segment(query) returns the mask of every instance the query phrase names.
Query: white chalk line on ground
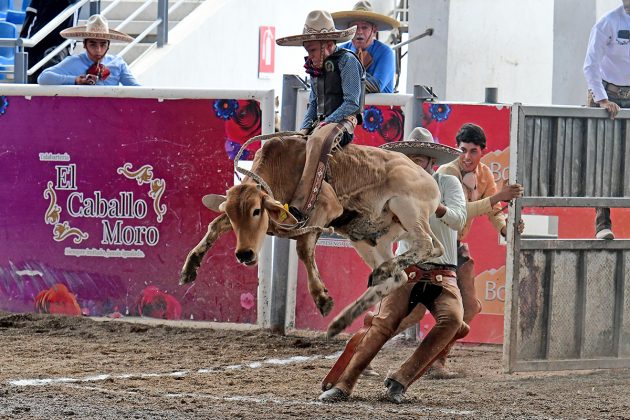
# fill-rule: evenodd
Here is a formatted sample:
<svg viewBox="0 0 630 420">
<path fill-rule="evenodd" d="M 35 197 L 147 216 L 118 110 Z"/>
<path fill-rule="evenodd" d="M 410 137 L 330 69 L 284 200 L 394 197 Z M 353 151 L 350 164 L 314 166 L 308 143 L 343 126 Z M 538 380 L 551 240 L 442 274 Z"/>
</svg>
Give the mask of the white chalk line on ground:
<svg viewBox="0 0 630 420">
<path fill-rule="evenodd" d="M 331 355 L 325 356 L 321 355 L 309 356 L 294 356 L 284 359 L 272 358 L 246 364 L 239 364 L 231 365 L 215 368 L 204 368 L 196 370 L 185 370 L 161 373 L 118 374 L 100 374 L 77 378 L 66 377 L 56 378 L 32 379 L 19 379 L 6 381 L 11 385 L 16 386 L 42 386 L 60 384 L 74 383 L 97 382 L 112 379 L 137 379 L 163 377 L 183 377 L 188 375 L 199 374 L 217 373 L 231 370 L 248 369 L 255 369 L 263 367 L 266 365 L 287 365 L 307 362 L 324 359 L 335 359 L 340 355 L 340 351 Z"/>
<path fill-rule="evenodd" d="M 150 395 L 157 397 L 176 398 L 189 397 L 187 398 L 207 399 L 216 401 L 259 404 L 274 404 L 284 406 L 293 406 L 304 407 L 305 405 L 314 406 L 325 406 L 338 407 L 342 409 L 348 408 L 370 410 L 377 408 L 376 405 L 355 401 L 340 402 L 331 404 L 309 399 L 307 400 L 285 399 L 274 397 L 259 397 L 243 395 L 222 396 L 200 393 L 173 393 L 159 394 L 154 392 Z M 437 413 L 449 415 L 466 416 L 471 416 L 475 414 L 475 410 L 460 410 L 440 408 L 423 407 L 419 407 L 415 405 L 406 404 L 399 406 L 393 404 L 386 410 L 393 414 L 420 414 Z M 94 386 L 75 384 L 62 384 L 76 389 L 91 390 L 108 394 L 122 394 L 138 396 L 138 391 L 115 390 Z"/>
<path fill-rule="evenodd" d="M 272 358 L 246 364 L 236 364 L 213 368 L 203 368 L 195 370 L 184 370 L 162 373 L 114 374 L 100 374 L 77 378 L 68 377 L 35 379 L 19 379 L 6 381 L 11 385 L 20 387 L 33 386 L 61 385 L 108 393 L 121 393 L 138 395 L 138 392 L 119 390 L 114 390 L 82 384 L 93 382 L 100 382 L 111 379 L 137 379 L 167 377 L 184 377 L 189 375 L 200 374 L 218 373 L 232 370 L 249 369 L 256 369 L 266 366 L 282 366 L 320 360 L 336 359 L 342 352 L 337 352 L 327 356 L 322 355 L 306 356 L 294 356 L 284 359 Z M 184 397 L 201 398 L 229 402 L 244 402 L 256 404 L 267 404 L 271 403 L 281 405 L 301 406 L 308 405 L 322 405 L 326 404 L 315 400 L 306 400 L 283 399 L 275 397 L 268 398 L 249 396 L 221 396 L 199 393 L 167 393 L 160 396 L 172 398 Z M 418 407 L 406 405 L 398 411 L 393 404 L 390 412 L 397 413 L 412 413 L 424 414 L 435 412 L 450 415 L 457 415 L 466 416 L 473 415 L 475 411 L 468 410 L 438 409 L 427 407 Z M 361 402 L 351 401 L 335 403 L 335 406 L 357 408 L 374 409 L 375 406 Z"/>
</svg>

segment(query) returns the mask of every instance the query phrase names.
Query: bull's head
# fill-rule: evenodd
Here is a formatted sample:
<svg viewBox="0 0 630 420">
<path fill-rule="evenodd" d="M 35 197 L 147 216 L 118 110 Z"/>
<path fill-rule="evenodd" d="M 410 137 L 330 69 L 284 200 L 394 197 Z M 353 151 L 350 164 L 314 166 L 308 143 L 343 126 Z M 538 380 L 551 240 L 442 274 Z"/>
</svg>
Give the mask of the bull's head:
<svg viewBox="0 0 630 420">
<path fill-rule="evenodd" d="M 239 262 L 246 265 L 255 265 L 258 261 L 258 254 L 263 244 L 265 236 L 269 229 L 270 224 L 293 224 L 297 222 L 293 216 L 278 202 L 272 198 L 257 185 L 248 183 L 235 186 L 228 190 L 226 196 L 212 194 L 204 196 L 202 200 L 204 205 L 215 212 L 224 213 L 228 216 L 237 240 L 235 252 L 236 257 Z"/>
</svg>

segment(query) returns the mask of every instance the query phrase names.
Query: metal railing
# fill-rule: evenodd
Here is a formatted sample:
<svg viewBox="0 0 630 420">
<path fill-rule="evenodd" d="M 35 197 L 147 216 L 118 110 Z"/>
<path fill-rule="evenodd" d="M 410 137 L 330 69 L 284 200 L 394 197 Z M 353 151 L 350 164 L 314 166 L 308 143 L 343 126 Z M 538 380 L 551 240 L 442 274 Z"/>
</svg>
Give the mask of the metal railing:
<svg viewBox="0 0 630 420">
<path fill-rule="evenodd" d="M 13 70 L 14 82 L 20 84 L 27 83 L 28 78 L 74 41 L 66 40 L 29 69 L 28 54 L 24 49 L 34 47 L 72 15 L 76 14 L 86 3 L 90 3 L 90 15 L 99 13 L 106 17 L 108 13 L 116 7 L 122 0 L 114 0 L 104 10 L 100 11 L 100 0 L 80 0 L 67 8 L 40 30 L 32 37 L 27 39 L 23 38 L 12 39 L 0 38 L 0 47 L 14 47 L 16 50 Z M 185 1 L 179 0 L 172 6 L 168 8 L 168 0 L 157 0 L 157 18 L 151 24 L 117 55 L 122 57 L 133 47 L 146 38 L 149 33 L 157 28 L 157 47 L 162 48 L 168 41 L 168 16 Z M 122 22 L 114 30 L 121 30 L 143 11 L 156 1 L 154 0 L 146 0 Z"/>
</svg>

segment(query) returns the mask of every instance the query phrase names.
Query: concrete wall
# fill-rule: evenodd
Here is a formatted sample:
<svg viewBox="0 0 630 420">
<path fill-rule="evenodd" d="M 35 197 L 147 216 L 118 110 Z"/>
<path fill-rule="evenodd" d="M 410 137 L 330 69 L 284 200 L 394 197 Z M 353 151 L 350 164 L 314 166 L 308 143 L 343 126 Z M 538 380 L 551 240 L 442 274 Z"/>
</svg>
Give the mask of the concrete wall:
<svg viewBox="0 0 630 420">
<path fill-rule="evenodd" d="M 156 49 L 133 65 L 132 70 L 142 84 L 154 86 L 186 87 L 232 89 L 275 89 L 278 96 L 282 83 L 282 74 L 295 74 L 306 76 L 303 67 L 305 51 L 300 47 L 276 47 L 275 76 L 271 79 L 258 79 L 258 58 L 259 26 L 276 26 L 276 37 L 298 34 L 302 32 L 306 14 L 316 8 L 333 11 L 351 9 L 356 0 L 318 0 L 315 5 L 312 1 L 301 0 L 283 1 L 235 0 L 207 0 L 169 34 L 169 45 L 161 49 Z"/>
<path fill-rule="evenodd" d="M 409 47 L 407 91 L 415 84 L 433 86 L 440 99 L 452 101 L 483 101 L 485 87 L 499 87 L 499 102 L 519 102 L 533 104 L 562 104 L 579 105 L 585 103 L 586 89 L 582 68 L 591 27 L 602 15 L 621 4 L 621 0 L 500 0 L 416 0 L 410 2 L 410 37 L 422 32 L 427 27 L 435 27 L 435 35 L 428 40 L 417 41 Z"/>
</svg>

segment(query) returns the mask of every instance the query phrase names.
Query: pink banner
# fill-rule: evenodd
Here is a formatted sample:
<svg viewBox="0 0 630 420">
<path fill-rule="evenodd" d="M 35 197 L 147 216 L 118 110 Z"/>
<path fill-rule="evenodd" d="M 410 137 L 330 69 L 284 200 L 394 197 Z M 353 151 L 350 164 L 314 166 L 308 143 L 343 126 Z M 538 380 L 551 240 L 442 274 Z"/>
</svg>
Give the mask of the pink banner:
<svg viewBox="0 0 630 420">
<path fill-rule="evenodd" d="M 200 199 L 205 193 L 226 191 L 233 183 L 233 158 L 243 140 L 260 133 L 260 110 L 258 102 L 243 100 L 171 100 L 62 97 L 0 97 L 0 195 L 4 204 L 0 207 L 0 309 L 11 311 L 34 311 L 94 315 L 142 315 L 160 318 L 226 321 L 256 323 L 257 270 L 237 265 L 233 254 L 234 240 L 232 235 L 220 241 L 201 267 L 197 281 L 192 285 L 178 286 L 178 277 L 187 253 L 206 232 L 209 221 L 216 216 L 202 206 Z"/>
</svg>

